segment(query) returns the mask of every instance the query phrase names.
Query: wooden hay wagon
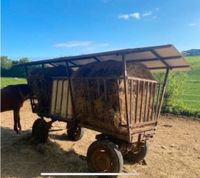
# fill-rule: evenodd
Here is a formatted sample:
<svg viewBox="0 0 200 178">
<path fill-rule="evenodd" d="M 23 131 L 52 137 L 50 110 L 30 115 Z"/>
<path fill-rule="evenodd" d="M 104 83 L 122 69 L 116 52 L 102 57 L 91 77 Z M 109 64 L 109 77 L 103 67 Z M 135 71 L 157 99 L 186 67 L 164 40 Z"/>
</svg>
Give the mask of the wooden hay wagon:
<svg viewBox="0 0 200 178">
<path fill-rule="evenodd" d="M 83 134 L 83 128 L 91 129 L 100 132 L 96 137 L 96 141 L 89 146 L 87 154 L 87 160 L 90 171 L 98 172 L 118 172 L 122 171 L 123 159 L 133 162 L 137 162 L 145 157 L 147 150 L 147 140 L 154 135 L 162 104 L 168 76 L 170 70 L 184 70 L 190 68 L 182 56 L 173 45 L 164 45 L 160 46 L 132 49 L 119 50 L 92 54 L 52 59 L 32 62 L 25 64 L 28 82 L 32 92 L 31 97 L 31 101 L 32 111 L 41 117 L 34 122 L 32 132 L 34 137 L 41 142 L 45 142 L 48 136 L 48 130 L 52 122 L 57 121 L 67 122 L 67 132 L 70 139 L 75 140 L 79 140 Z M 156 81 L 151 73 L 155 71 L 165 71 L 164 80 L 161 84 Z M 51 118 L 51 122 L 46 122 L 43 118 Z"/>
</svg>

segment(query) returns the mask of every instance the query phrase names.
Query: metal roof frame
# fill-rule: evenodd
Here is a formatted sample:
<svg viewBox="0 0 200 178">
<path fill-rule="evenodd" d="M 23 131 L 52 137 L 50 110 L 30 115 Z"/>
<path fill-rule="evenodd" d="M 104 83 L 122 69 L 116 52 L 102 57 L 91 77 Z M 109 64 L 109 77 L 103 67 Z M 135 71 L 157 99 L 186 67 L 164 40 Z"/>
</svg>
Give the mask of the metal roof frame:
<svg viewBox="0 0 200 178">
<path fill-rule="evenodd" d="M 45 64 L 52 63 L 50 64 L 55 63 L 67 62 L 71 65 L 68 67 L 80 67 L 85 64 L 79 64 L 76 62 L 81 61 L 87 60 L 91 61 L 87 63 L 98 61 L 97 62 L 105 61 L 110 59 L 102 59 L 111 56 L 113 57 L 109 60 L 117 60 L 116 57 L 121 56 L 125 58 L 126 62 L 141 62 L 145 64 L 148 62 L 160 62 L 163 64 L 159 66 L 154 65 L 150 67 L 147 66 L 148 69 L 153 71 L 153 70 L 174 69 L 181 69 L 186 70 L 190 68 L 190 67 L 186 62 L 184 58 L 181 53 L 179 53 L 177 49 L 172 45 L 168 45 L 156 46 L 140 48 L 126 49 L 110 51 L 97 53 L 87 54 L 75 56 L 63 57 L 51 59 L 36 61 L 31 62 L 23 64 L 26 65 L 24 66 Z M 126 60 L 126 56 L 129 55 L 138 55 L 147 52 L 150 54 L 154 56 L 155 57 L 149 57 L 149 59 L 147 54 L 145 58 L 132 59 Z M 161 50 L 169 50 L 170 48 L 171 52 L 177 54 L 175 55 L 162 56 L 156 51 Z M 173 62 L 178 59 L 180 64 L 176 65 L 171 65 L 167 62 Z"/>
</svg>

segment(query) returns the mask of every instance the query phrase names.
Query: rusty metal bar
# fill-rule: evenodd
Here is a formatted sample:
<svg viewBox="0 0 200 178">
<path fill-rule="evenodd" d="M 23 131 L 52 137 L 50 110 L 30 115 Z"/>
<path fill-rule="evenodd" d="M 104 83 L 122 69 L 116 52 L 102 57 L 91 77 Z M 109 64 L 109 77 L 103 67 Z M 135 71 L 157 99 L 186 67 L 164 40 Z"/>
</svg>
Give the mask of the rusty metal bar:
<svg viewBox="0 0 200 178">
<path fill-rule="evenodd" d="M 58 87 L 58 80 L 56 80 L 56 86 L 55 99 L 54 112 L 56 111 L 56 105 L 57 101 Z"/>
<path fill-rule="evenodd" d="M 98 53 L 88 54 L 76 56 L 60 57 L 61 58 L 48 59 L 41 61 L 36 61 L 23 64 L 26 65 L 34 65 L 44 63 L 55 63 L 67 61 L 72 60 L 70 61 L 82 60 L 96 57 L 107 56 L 111 55 L 116 54 L 124 56 L 126 53 L 126 55 L 131 53 L 135 53 L 148 51 L 152 49 L 160 49 L 165 48 L 172 47 L 172 45 L 164 45 L 162 46 L 156 46 L 152 47 L 138 48 L 133 49 L 121 50 L 111 51 Z"/>
<path fill-rule="evenodd" d="M 129 105 L 130 103 L 129 113 L 130 115 L 129 114 L 130 122 L 130 126 L 132 126 L 132 109 L 133 95 L 133 84 L 132 80 L 129 80 L 130 84 L 130 101 Z"/>
<path fill-rule="evenodd" d="M 168 69 L 166 67 L 148 67 L 149 70 L 155 70 Z M 173 69 L 184 68 L 190 68 L 190 65 L 182 65 L 178 66 L 173 66 Z"/>
<path fill-rule="evenodd" d="M 151 106 L 152 102 L 152 91 L 153 83 L 150 83 L 149 88 L 149 92 L 148 90 L 149 94 L 148 105 L 147 120 L 148 121 L 152 119 L 148 117 L 151 117 L 149 116 L 150 112 L 152 112 Z"/>
<path fill-rule="evenodd" d="M 154 119 L 156 120 L 157 113 L 158 109 L 158 103 L 160 95 L 161 86 L 160 83 L 156 86 L 156 92 L 157 90 L 155 98 L 155 107 L 154 105 L 155 110 L 155 114 Z"/>
<path fill-rule="evenodd" d="M 160 60 L 160 56 L 158 59 L 158 57 L 154 58 L 156 57 L 152 58 L 146 59 L 134 59 L 126 61 L 129 63 L 130 62 L 145 62 L 158 61 L 159 58 Z M 168 60 L 171 61 L 169 60 L 179 59 L 183 57 L 184 56 L 178 55 L 174 56 L 166 57 L 161 57 L 162 60 Z"/>
<path fill-rule="evenodd" d="M 158 90 L 157 98 L 156 109 L 156 113 L 155 117 L 157 117 L 154 119 L 157 119 L 158 112 L 159 108 L 158 110 L 159 106 L 159 99 L 161 95 L 161 88 L 162 88 L 160 83 Z"/>
<path fill-rule="evenodd" d="M 66 68 L 68 73 L 69 81 L 69 86 L 71 97 L 72 107 L 72 111 L 74 114 L 76 109 L 75 108 L 74 97 L 72 87 L 71 79 L 70 75 L 72 75 L 70 73 L 69 64 L 70 63 L 66 62 Z"/>
<path fill-rule="evenodd" d="M 41 64 L 42 68 L 42 73 L 45 81 L 45 75 L 46 73 L 45 68 L 45 64 Z M 42 84 L 42 88 L 46 91 L 47 90 L 47 86 L 44 84 Z M 49 107 L 48 109 L 46 105 L 44 106 L 45 110 L 47 110 L 45 109 L 49 110 Z"/>
<path fill-rule="evenodd" d="M 117 93 L 118 101 L 118 105 L 120 116 L 120 125 L 122 125 L 122 120 L 121 111 L 120 100 L 119 96 L 120 96 L 119 86 L 120 82 L 120 78 L 119 80 L 116 80 L 116 85 Z"/>
<path fill-rule="evenodd" d="M 153 124 L 156 124 L 158 122 L 154 120 L 155 121 L 147 121 L 149 122 L 135 124 L 132 128 L 132 129 L 142 127 Z"/>
<path fill-rule="evenodd" d="M 150 131 L 154 131 L 155 129 L 156 123 L 154 124 L 140 128 L 135 128 L 132 133 L 133 134 L 145 132 Z"/>
<path fill-rule="evenodd" d="M 70 91 L 69 80 L 67 80 L 67 87 L 66 85 L 67 89 L 67 104 L 66 102 L 67 110 L 66 115 L 68 115 L 68 111 L 69 99 Z"/>
<path fill-rule="evenodd" d="M 151 116 L 151 120 L 154 120 L 154 115 L 156 114 L 155 111 L 155 102 L 156 92 L 156 88 L 157 90 L 156 84 L 153 84 L 153 95 L 152 108 L 151 107 L 152 111 Z"/>
<path fill-rule="evenodd" d="M 137 87 L 136 97 L 135 108 L 135 124 L 137 121 L 137 112 L 138 104 L 139 92 L 140 82 L 138 79 L 137 83 L 136 87 Z"/>
<path fill-rule="evenodd" d="M 86 82 L 87 96 L 87 101 L 90 101 L 89 97 L 90 99 L 90 93 L 89 89 L 90 91 L 89 86 L 89 80 L 90 79 L 86 78 Z M 91 104 L 90 102 L 86 102 L 89 103 L 89 107 L 87 103 L 87 106 L 88 112 L 92 112 L 91 111 L 90 103 Z"/>
<path fill-rule="evenodd" d="M 143 123 L 144 122 L 146 121 L 146 114 L 148 99 L 148 94 L 149 82 L 145 82 L 145 87 L 146 85 L 145 90 L 145 99 L 144 106 L 145 104 L 144 109 Z"/>
<path fill-rule="evenodd" d="M 140 109 L 140 113 L 139 122 L 141 122 L 142 114 L 143 106 L 143 102 L 144 88 L 144 83 L 146 82 L 142 81 L 141 86 L 142 91 L 141 92 L 141 98 Z"/>
<path fill-rule="evenodd" d="M 155 80 L 152 80 L 139 78 L 135 77 L 128 76 L 127 78 L 130 79 L 142 81 L 154 83 L 159 83 Z"/>
<path fill-rule="evenodd" d="M 166 67 L 171 69 L 172 67 L 163 59 L 162 58 L 153 48 L 151 51 L 162 63 L 166 66 Z"/>
<path fill-rule="evenodd" d="M 125 108 L 126 112 L 127 120 L 128 129 L 129 141 L 131 141 L 131 136 L 130 123 L 129 116 L 128 112 L 129 114 L 128 107 L 128 95 L 127 80 L 127 71 L 126 64 L 125 55 L 122 55 L 122 58 L 124 70 L 124 82 L 125 96 Z"/>
<path fill-rule="evenodd" d="M 99 79 L 103 80 L 103 79 L 107 80 L 110 79 L 114 80 L 121 79 L 123 80 L 125 78 L 121 77 L 87 77 L 87 79 Z M 63 77 L 53 77 L 53 79 L 68 79 L 71 77 L 65 77 L 61 76 Z M 76 77 L 76 79 L 82 79 L 86 77 L 84 77 Z M 130 79 L 138 79 L 136 78 L 132 77 L 134 78 L 130 77 Z M 154 80 L 151 81 L 154 82 Z M 139 79 L 142 80 L 144 79 Z M 156 81 L 155 83 L 157 83 Z"/>
<path fill-rule="evenodd" d="M 62 111 L 62 107 L 63 95 L 63 88 L 64 80 L 62 80 L 61 89 L 61 94 L 60 107 L 60 116 Z"/>
<path fill-rule="evenodd" d="M 163 100 L 166 87 L 168 77 L 169 73 L 169 70 L 171 69 L 167 68 L 166 71 L 163 83 L 163 85 L 161 93 L 159 103 L 158 110 L 157 119 L 159 117 L 161 110 Z"/>
</svg>

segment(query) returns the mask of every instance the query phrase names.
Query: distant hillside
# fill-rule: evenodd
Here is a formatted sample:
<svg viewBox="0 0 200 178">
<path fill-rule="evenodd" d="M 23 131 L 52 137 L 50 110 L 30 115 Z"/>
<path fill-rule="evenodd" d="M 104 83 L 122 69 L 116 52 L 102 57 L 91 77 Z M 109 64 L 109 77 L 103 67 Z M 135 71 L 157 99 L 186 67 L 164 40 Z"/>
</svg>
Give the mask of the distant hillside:
<svg viewBox="0 0 200 178">
<path fill-rule="evenodd" d="M 195 56 L 200 55 L 200 49 L 191 49 L 189 50 L 184 51 L 181 53 L 185 56 Z"/>
</svg>

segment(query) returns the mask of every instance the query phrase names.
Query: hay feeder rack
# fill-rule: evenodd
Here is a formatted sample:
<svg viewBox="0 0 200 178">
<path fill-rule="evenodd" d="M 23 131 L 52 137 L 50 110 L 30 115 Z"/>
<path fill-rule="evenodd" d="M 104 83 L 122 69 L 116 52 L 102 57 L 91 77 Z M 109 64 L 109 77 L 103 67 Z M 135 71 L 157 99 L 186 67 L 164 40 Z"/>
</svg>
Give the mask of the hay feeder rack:
<svg viewBox="0 0 200 178">
<path fill-rule="evenodd" d="M 31 101 L 32 111 L 41 117 L 34 122 L 32 132 L 33 136 L 41 142 L 46 142 L 48 135 L 48 131 L 52 123 L 56 121 L 67 122 L 67 131 L 69 138 L 75 141 L 79 140 L 83 135 L 83 128 L 87 128 L 101 133 L 96 136 L 96 141 L 89 146 L 87 154 L 87 159 L 89 170 L 96 172 L 122 172 L 123 160 L 126 159 L 131 162 L 136 162 L 145 158 L 147 150 L 147 140 L 153 136 L 155 132 L 158 118 L 160 114 L 163 98 L 170 70 L 181 71 L 190 69 L 184 58 L 173 45 L 163 45 L 157 46 L 131 49 L 127 49 L 90 54 L 69 57 L 65 57 L 31 62 L 24 64 L 27 76 L 27 80 L 32 92 L 30 100 Z M 116 85 L 116 93 L 122 92 L 125 101 L 123 107 L 125 114 L 123 116 L 125 120 L 122 122 L 122 115 L 118 117 L 118 127 L 114 129 L 107 127 L 107 119 L 100 121 L 94 118 L 93 122 L 80 116 L 76 111 L 77 105 L 76 93 L 73 89 L 74 80 L 78 80 L 70 76 L 69 71 L 76 71 L 85 65 L 94 62 L 100 62 L 111 60 L 121 61 L 123 66 L 123 75 L 117 78 L 109 77 L 89 77 L 82 78 L 80 82 L 84 81 L 87 87 L 84 98 L 90 96 L 92 92 L 95 92 L 95 97 L 105 96 L 103 102 L 106 102 L 109 97 L 109 81 L 112 81 L 116 84 L 122 82 L 123 86 L 122 90 Z M 29 76 L 33 68 L 37 66 L 43 73 L 43 77 L 47 74 L 50 67 L 55 67 L 59 65 L 63 65 L 69 75 L 62 75 L 52 76 L 50 80 L 51 90 L 45 90 L 49 96 L 48 102 L 45 109 L 40 108 L 40 99 L 38 93 L 31 83 Z M 159 83 L 155 80 L 134 77 L 127 75 L 127 65 L 130 63 L 143 63 L 150 72 L 164 71 L 163 83 Z M 84 107 L 89 115 L 94 112 L 91 108 L 94 103 L 91 103 Z M 50 119 L 47 123 L 43 117 Z M 96 89 L 90 87 L 91 83 Z M 43 83 L 39 83 L 37 87 Z M 41 95 L 45 95 L 44 91 Z"/>
</svg>

